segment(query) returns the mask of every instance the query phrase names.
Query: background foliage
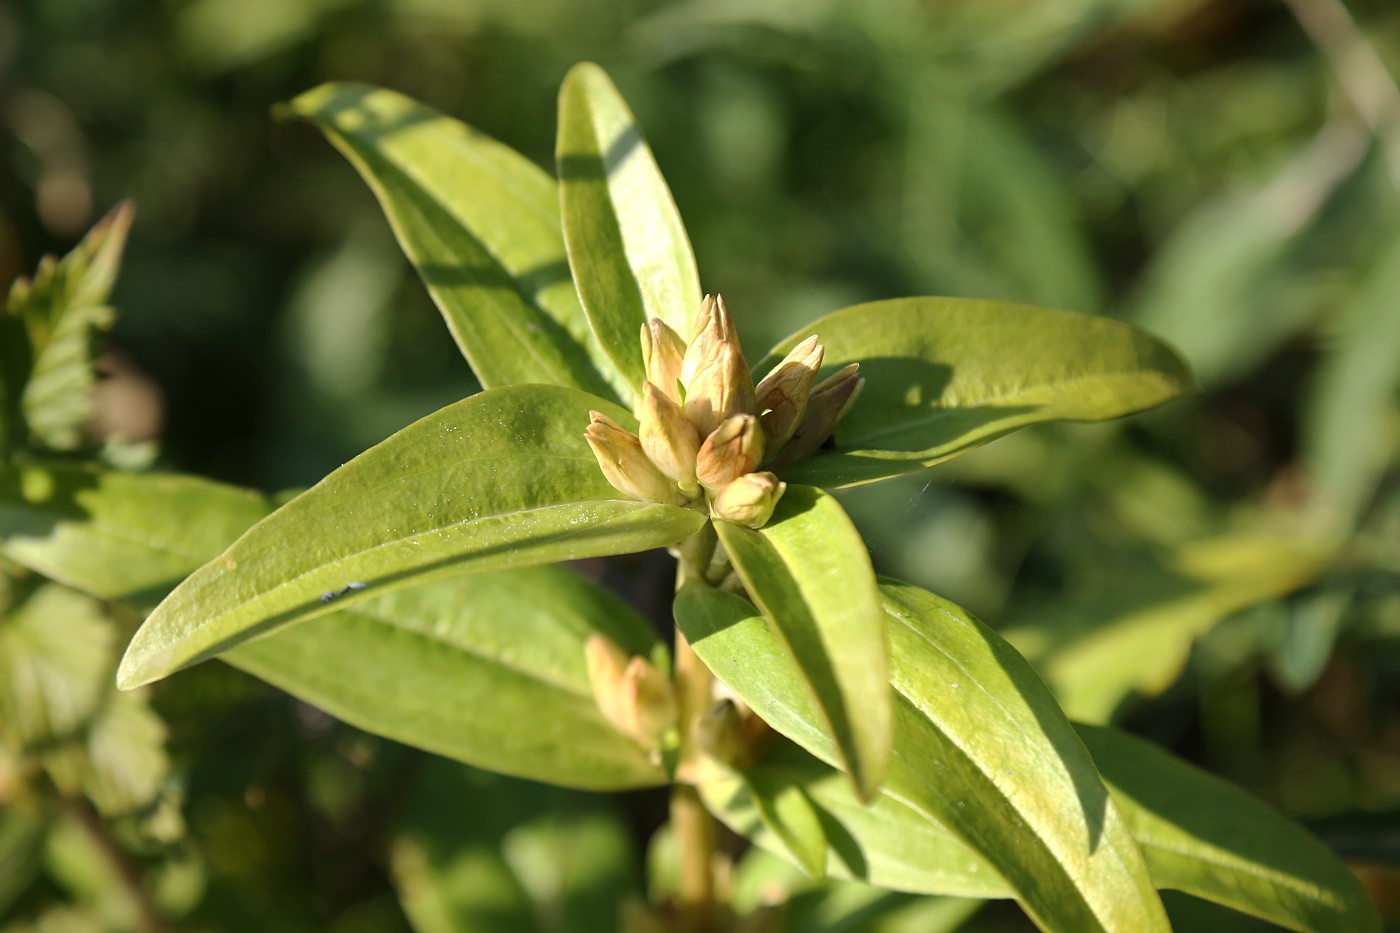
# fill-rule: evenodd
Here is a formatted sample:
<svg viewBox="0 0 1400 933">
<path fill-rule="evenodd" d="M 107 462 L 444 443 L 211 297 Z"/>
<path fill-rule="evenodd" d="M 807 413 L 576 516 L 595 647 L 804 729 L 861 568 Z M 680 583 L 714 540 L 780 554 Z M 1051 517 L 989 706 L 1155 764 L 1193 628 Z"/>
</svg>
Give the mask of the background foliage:
<svg viewBox="0 0 1400 933">
<path fill-rule="evenodd" d="M 909 480 L 842 494 L 882 570 L 944 594 L 1002 630 L 1032 660 L 1076 719 L 1124 724 L 1262 796 L 1362 863 L 1393 924 L 1400 796 L 1400 550 L 1400 95 L 1400 12 L 1380 0 L 1351 4 L 1359 32 L 1338 26 L 1322 0 L 1045 0 L 1030 9 L 999 3 L 684 3 L 194 0 L 0 1 L 0 283 L 32 270 L 41 253 L 66 251 L 108 206 L 129 195 L 138 204 L 96 414 L 111 457 L 139 461 L 155 452 L 130 442 L 159 439 L 158 465 L 272 491 L 305 485 L 404 424 L 475 390 L 472 378 L 355 172 L 311 129 L 270 119 L 269 107 L 327 79 L 381 83 L 465 119 L 549 167 L 556 86 L 573 61 L 595 59 L 612 74 L 636 111 L 685 217 L 706 289 L 726 292 L 756 352 L 823 312 L 860 300 L 924 293 L 1002 298 L 1101 313 L 1143 324 L 1181 348 L 1204 384 L 1201 396 L 1123 425 L 1035 428 Z M 641 868 L 630 853 L 662 818 L 661 796 L 589 797 L 483 775 L 360 733 L 220 663 L 203 665 L 130 704 L 100 699 L 134 621 L 58 587 L 17 600 L 65 602 L 67 682 L 84 684 L 53 733 L 95 748 L 124 748 L 140 800 L 114 803 L 61 746 L 45 772 L 70 802 L 46 829 L 15 788 L 13 747 L 0 754 L 0 870 L 0 916 L 17 929 L 150 928 L 152 911 L 217 929 L 614 929 L 618 891 L 639 891 Z M 587 567 L 647 613 L 669 602 L 667 560 L 654 555 Z M 859 890 L 798 901 L 810 929 L 873 928 Z M 959 922 L 956 906 L 885 897 L 890 929 Z M 1195 902 L 1168 899 L 1180 927 L 1210 930 L 1214 914 Z M 991 908 L 962 929 L 1017 928 L 1017 913 Z M 29 632 L 19 608 L 4 623 L 9 645 Z M 114 727 L 142 741 L 96 742 Z M 761 889 L 761 864 L 735 883 Z"/>
</svg>

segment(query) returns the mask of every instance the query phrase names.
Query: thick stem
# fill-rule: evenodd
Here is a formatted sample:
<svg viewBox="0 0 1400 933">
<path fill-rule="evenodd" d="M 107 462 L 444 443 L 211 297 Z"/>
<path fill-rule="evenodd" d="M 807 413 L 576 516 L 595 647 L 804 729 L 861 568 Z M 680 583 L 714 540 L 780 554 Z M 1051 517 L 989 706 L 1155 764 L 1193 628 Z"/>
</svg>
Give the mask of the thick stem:
<svg viewBox="0 0 1400 933">
<path fill-rule="evenodd" d="M 695 788 L 686 783 L 675 783 L 672 789 L 670 815 L 678 846 L 681 866 L 678 908 L 686 933 L 709 933 L 714 927 L 716 908 L 714 862 L 716 836 L 714 819 L 704 807 Z M 713 675 L 691 648 L 678 628 L 675 643 L 675 676 L 679 719 L 681 728 L 680 773 L 685 774 L 700 754 L 694 735 L 694 725 L 709 706 Z M 679 561 L 677 587 L 692 579 L 703 580 L 717 543 L 713 527 L 708 525 L 678 549 Z"/>
</svg>

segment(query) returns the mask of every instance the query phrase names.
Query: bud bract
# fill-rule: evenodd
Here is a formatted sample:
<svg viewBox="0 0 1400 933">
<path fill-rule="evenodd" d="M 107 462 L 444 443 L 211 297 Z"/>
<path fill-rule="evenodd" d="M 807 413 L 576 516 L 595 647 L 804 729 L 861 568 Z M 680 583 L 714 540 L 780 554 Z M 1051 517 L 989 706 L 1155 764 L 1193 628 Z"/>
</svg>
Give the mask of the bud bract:
<svg viewBox="0 0 1400 933">
<path fill-rule="evenodd" d="M 776 451 L 790 438 L 802 419 L 814 381 L 823 357 L 824 349 L 814 334 L 794 348 L 756 387 L 756 404 L 770 449 Z"/>
<path fill-rule="evenodd" d="M 787 486 L 771 472 L 745 474 L 735 479 L 716 496 L 711 506 L 712 512 L 716 517 L 757 529 L 767 523 Z"/>
<path fill-rule="evenodd" d="M 701 443 L 699 433 L 680 406 L 649 380 L 643 386 L 640 416 L 640 439 L 643 450 L 652 463 L 686 492 L 696 492 L 696 459 Z"/>
<path fill-rule="evenodd" d="M 771 464 L 776 470 L 813 454 L 832 433 L 837 424 L 854 405 L 864 384 L 864 379 L 858 375 L 859 364 L 851 363 L 812 389 L 803 417 L 792 437 L 772 459 Z"/>
<path fill-rule="evenodd" d="M 591 422 L 584 435 L 609 483 L 626 495 L 639 500 L 669 504 L 682 505 L 688 501 L 675 484 L 653 464 L 644 451 L 639 438 L 600 412 L 590 411 Z"/>
<path fill-rule="evenodd" d="M 672 401 L 679 403 L 681 399 L 677 384 L 680 378 L 685 346 L 678 335 L 666 324 L 658 318 L 653 318 L 642 326 L 641 339 L 646 378 L 660 389 Z"/>
<path fill-rule="evenodd" d="M 752 472 L 762 460 L 765 444 L 763 432 L 757 418 L 750 414 L 736 414 L 727 419 L 707 437 L 698 454 L 696 468 L 698 481 L 712 492 L 718 493 L 740 476 Z"/>
</svg>

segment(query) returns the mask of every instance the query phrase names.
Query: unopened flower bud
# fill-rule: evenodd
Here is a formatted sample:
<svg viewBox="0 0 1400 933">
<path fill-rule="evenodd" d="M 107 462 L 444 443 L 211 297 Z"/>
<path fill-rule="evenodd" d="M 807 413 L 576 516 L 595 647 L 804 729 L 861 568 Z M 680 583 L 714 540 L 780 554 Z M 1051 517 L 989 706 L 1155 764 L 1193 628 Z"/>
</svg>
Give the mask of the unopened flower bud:
<svg viewBox="0 0 1400 933">
<path fill-rule="evenodd" d="M 608 482 L 625 495 L 644 501 L 683 505 L 688 501 L 674 483 L 654 465 L 643 450 L 640 439 L 600 412 L 590 411 L 591 422 L 584 434 Z"/>
<path fill-rule="evenodd" d="M 757 529 L 766 524 L 771 517 L 776 505 L 787 486 L 771 472 L 746 474 L 735 479 L 719 493 L 712 504 L 712 512 L 716 517 Z"/>
<path fill-rule="evenodd" d="M 653 318 L 642 326 L 641 341 L 646 377 L 673 401 L 678 403 L 682 400 L 678 388 L 685 347 L 679 336 L 666 324 L 658 318 Z"/>
<path fill-rule="evenodd" d="M 802 420 L 791 438 L 770 462 L 775 470 L 813 454 L 832 433 L 838 423 L 854 405 L 864 385 L 864 379 L 858 375 L 859 364 L 851 363 L 812 389 Z"/>
<path fill-rule="evenodd" d="M 723 342 L 716 345 L 712 356 L 686 385 L 685 412 L 703 436 L 710 433 L 723 421 L 732 415 L 753 411 L 755 403 L 754 388 L 748 366 L 737 344 Z"/>
<path fill-rule="evenodd" d="M 713 355 L 718 345 L 724 343 L 739 344 L 738 334 L 722 297 L 707 295 L 703 298 L 701 310 L 696 320 L 695 328 L 685 352 L 680 379 L 687 385 Z"/>
<path fill-rule="evenodd" d="M 658 750 L 667 734 L 676 728 L 677 712 L 674 690 L 670 681 L 654 666 L 640 656 L 628 657 L 622 649 L 603 635 L 595 634 L 586 641 L 585 649 L 590 685 L 600 712 L 612 725 L 650 751 Z"/>
<path fill-rule="evenodd" d="M 713 492 L 718 493 L 739 477 L 755 470 L 762 459 L 765 443 L 763 432 L 757 418 L 750 414 L 737 414 L 727 419 L 707 437 L 698 454 L 696 469 L 699 482 Z"/>
<path fill-rule="evenodd" d="M 746 707 L 742 707 L 733 700 L 723 699 L 711 706 L 696 722 L 695 737 L 700 747 L 707 755 L 732 768 L 742 770 L 751 766 L 757 761 L 764 745 L 771 739 L 772 733 L 770 727 Z"/>
<path fill-rule="evenodd" d="M 814 334 L 794 348 L 756 387 L 756 404 L 771 450 L 777 450 L 790 438 L 802 419 L 814 381 L 823 357 L 824 349 Z"/>
<path fill-rule="evenodd" d="M 645 454 L 660 471 L 674 481 L 686 492 L 696 492 L 696 459 L 701 443 L 699 433 L 682 408 L 653 383 L 648 381 L 644 383 L 640 414 L 640 441 Z"/>
</svg>

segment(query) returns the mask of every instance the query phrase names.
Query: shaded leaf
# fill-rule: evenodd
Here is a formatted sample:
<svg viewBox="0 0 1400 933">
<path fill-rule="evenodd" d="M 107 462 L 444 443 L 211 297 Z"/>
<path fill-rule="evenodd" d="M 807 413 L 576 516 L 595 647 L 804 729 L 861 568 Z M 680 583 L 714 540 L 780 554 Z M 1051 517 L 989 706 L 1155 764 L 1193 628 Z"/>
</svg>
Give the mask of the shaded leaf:
<svg viewBox="0 0 1400 933">
<path fill-rule="evenodd" d="M 617 598 L 561 567 L 543 567 L 466 576 L 395 592 L 232 649 L 223 659 L 362 729 L 497 772 L 573 787 L 602 790 L 662 784 L 667 778 L 639 746 L 602 718 L 590 689 L 583 646 L 589 636 L 600 632 L 632 654 L 649 656 L 656 639 L 646 622 Z"/>
<path fill-rule="evenodd" d="M 891 739 L 891 700 L 884 619 L 867 550 L 853 524 L 833 497 L 817 488 L 790 485 L 768 524 L 758 531 L 720 520 L 714 525 L 747 590 L 789 649 L 788 667 L 795 665 L 820 710 L 824 729 L 863 797 L 872 799 L 887 770 Z M 683 592 L 677 601 L 676 616 L 688 639 L 692 630 L 687 624 L 695 605 Z"/>
<path fill-rule="evenodd" d="M 943 298 L 909 298 L 856 305 L 823 317 L 776 346 L 755 370 L 762 373 L 805 337 L 817 333 L 825 345 L 824 372 L 858 361 L 866 381 L 864 392 L 835 431 L 835 448 L 786 469 L 783 478 L 831 488 L 869 483 L 926 467 L 975 448 L 999 436 L 1030 424 L 1059 420 L 1094 421 L 1110 419 L 1159 405 L 1192 390 L 1192 377 L 1172 350 L 1146 333 L 1112 320 L 1009 303 Z"/>
<path fill-rule="evenodd" d="M 287 105 L 289 112 L 318 126 L 357 169 L 375 193 L 399 241 L 441 311 L 455 339 L 485 388 L 520 383 L 547 383 L 575 387 L 615 401 L 619 398 L 609 381 L 611 367 L 594 342 L 571 280 L 560 228 L 557 186 L 551 178 L 523 156 L 480 132 L 393 91 L 352 83 L 333 83 L 302 94 Z"/>
<path fill-rule="evenodd" d="M 20 746 L 48 745 L 78 737 L 100 708 L 110 690 L 114 634 L 99 605 L 89 597 L 55 584 L 43 584 L 0 620 L 0 736 L 9 733 Z"/>
<path fill-rule="evenodd" d="M 180 580 L 212 558 L 271 509 L 268 500 L 259 494 L 195 477 L 172 474 L 111 472 L 78 465 L 29 464 L 0 468 L 0 554 L 43 575 L 100 598 L 122 601 L 143 609 L 150 608 Z"/>
<path fill-rule="evenodd" d="M 190 576 L 154 611 L 130 643 L 117 677 L 124 689 L 140 685 L 283 626 L 318 616 L 382 592 L 452 575 L 636 551 L 673 544 L 697 530 L 706 519 L 697 511 L 616 498 L 582 436 L 590 409 L 601 409 L 619 421 L 634 423 L 626 412 L 584 392 L 552 386 L 515 386 L 485 391 L 422 419 L 353 460 L 249 530 L 223 554 Z"/>
<path fill-rule="evenodd" d="M 778 840 L 809 877 L 821 881 L 826 875 L 827 843 L 817 810 L 800 786 L 785 780 L 770 781 L 764 771 L 754 770 L 744 776 L 757 813 L 763 824 Z"/>
<path fill-rule="evenodd" d="M 1137 850 L 1083 747 L 1030 667 L 992 632 L 946 602 L 907 585 L 887 581 L 880 589 L 890 623 L 892 683 L 896 689 L 895 740 L 886 793 L 947 831 L 991 864 L 1036 921 L 1047 929 L 1162 929 L 1166 920 Z M 787 673 L 762 661 L 772 656 L 771 636 L 740 600 L 713 591 L 705 597 L 708 631 L 685 631 L 692 646 L 718 676 L 773 726 L 829 764 L 837 763 L 836 751 L 817 725 L 810 705 Z M 744 667 L 769 673 L 742 677 Z"/>
<path fill-rule="evenodd" d="M 690 339 L 701 296 L 694 256 L 673 199 L 632 114 L 607 75 L 597 65 L 582 63 L 570 70 L 560 90 L 557 158 L 564 233 L 570 264 L 582 303 L 599 341 L 632 388 L 639 391 L 644 374 L 638 334 L 645 321 L 656 316 L 671 326 L 685 341 Z"/>
<path fill-rule="evenodd" d="M 1363 933 L 1381 928 L 1377 909 L 1358 879 L 1322 844 L 1301 827 L 1243 790 L 1186 764 L 1149 743 L 1112 729 L 1084 726 L 1078 729 L 1140 844 L 1156 882 L 1160 887 L 1173 888 L 1265 918 L 1289 929 L 1322 933 Z"/>
</svg>

